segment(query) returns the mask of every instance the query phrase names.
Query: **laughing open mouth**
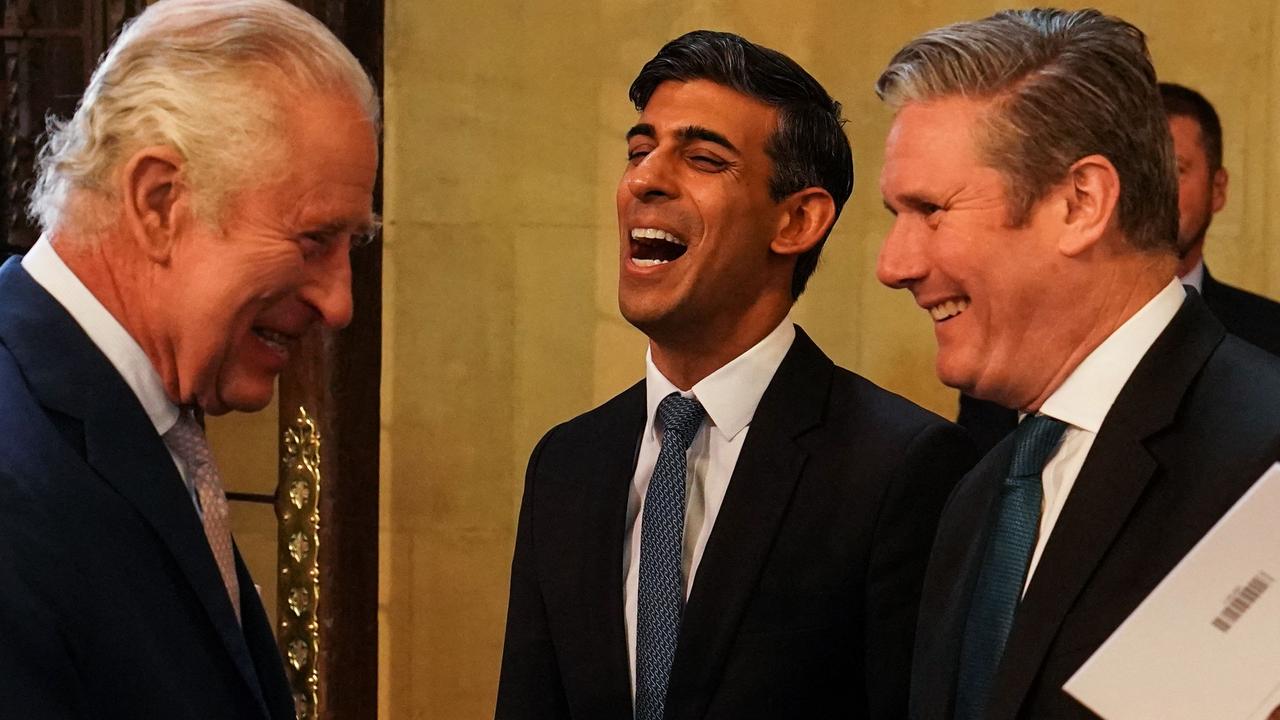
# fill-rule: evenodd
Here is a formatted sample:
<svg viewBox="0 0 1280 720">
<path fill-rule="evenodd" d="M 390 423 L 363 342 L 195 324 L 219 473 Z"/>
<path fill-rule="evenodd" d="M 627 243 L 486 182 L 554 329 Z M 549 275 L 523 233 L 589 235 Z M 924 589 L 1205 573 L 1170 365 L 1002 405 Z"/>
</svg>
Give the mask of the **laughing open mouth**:
<svg viewBox="0 0 1280 720">
<path fill-rule="evenodd" d="M 630 244 L 631 262 L 640 267 L 649 267 L 671 262 L 681 257 L 688 250 L 685 241 L 666 231 L 654 228 L 633 228 L 630 233 L 631 240 Z"/>
<path fill-rule="evenodd" d="M 296 340 L 296 336 L 289 335 L 278 331 L 259 326 L 254 326 L 252 331 L 262 342 L 275 351 L 283 355 L 288 355 L 291 344 Z"/>
</svg>

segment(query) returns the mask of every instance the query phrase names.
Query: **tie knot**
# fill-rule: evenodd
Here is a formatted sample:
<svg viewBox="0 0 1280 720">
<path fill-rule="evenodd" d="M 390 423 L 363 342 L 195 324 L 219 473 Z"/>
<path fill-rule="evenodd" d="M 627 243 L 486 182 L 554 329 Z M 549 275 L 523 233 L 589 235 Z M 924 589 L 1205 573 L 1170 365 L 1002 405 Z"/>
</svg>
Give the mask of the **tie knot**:
<svg viewBox="0 0 1280 720">
<path fill-rule="evenodd" d="M 1056 448 L 1066 428 L 1065 422 L 1043 415 L 1028 416 L 1019 424 L 1015 432 L 1013 457 L 1010 467 L 1009 477 L 1039 477 L 1048 458 Z"/>
<path fill-rule="evenodd" d="M 696 399 L 683 397 L 678 393 L 674 392 L 663 398 L 657 409 L 658 417 L 662 420 L 664 428 L 664 437 L 677 436 L 686 447 L 691 443 L 705 415 L 704 409 Z"/>
<path fill-rule="evenodd" d="M 164 435 L 164 440 L 174 452 L 186 462 L 193 467 L 210 461 L 210 453 L 205 433 L 190 410 L 183 410 L 179 415 L 177 422 Z"/>
</svg>

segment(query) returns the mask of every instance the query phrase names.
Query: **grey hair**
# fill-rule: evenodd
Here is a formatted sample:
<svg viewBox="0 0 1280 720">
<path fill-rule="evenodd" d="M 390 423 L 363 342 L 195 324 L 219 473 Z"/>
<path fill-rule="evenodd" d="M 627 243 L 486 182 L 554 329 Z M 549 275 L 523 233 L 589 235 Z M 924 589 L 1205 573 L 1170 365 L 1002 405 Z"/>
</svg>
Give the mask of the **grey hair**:
<svg viewBox="0 0 1280 720">
<path fill-rule="evenodd" d="M 49 120 L 47 138 L 37 158 L 37 176 L 28 210 L 47 234 L 65 225 L 90 236 L 108 221 L 101 201 L 114 199 L 112 175 L 137 149 L 159 145 L 174 148 L 185 159 L 184 180 L 194 189 L 198 214 L 206 221 L 215 220 L 233 186 L 255 168 L 282 168 L 284 145 L 282 141 L 289 100 L 309 91 L 347 92 L 376 127 L 379 121 L 379 104 L 374 86 L 355 58 L 319 20 L 282 0 L 159 0 L 126 26 L 98 66 L 73 116 L 67 121 Z"/>
<path fill-rule="evenodd" d="M 1177 238 L 1177 182 L 1172 144 L 1144 34 L 1132 24 L 1093 10 L 1032 9 L 1003 11 L 983 20 L 959 23 L 927 32 L 900 49 L 876 82 L 876 93 L 893 108 L 955 95 L 991 102 L 975 141 L 985 163 L 1003 174 L 1011 222 L 1016 226 L 1025 223 L 1035 203 L 1065 177 L 1072 164 L 1087 155 L 1101 154 L 1114 165 L 1120 178 L 1118 221 L 1129 245 L 1140 250 L 1175 251 Z"/>
</svg>

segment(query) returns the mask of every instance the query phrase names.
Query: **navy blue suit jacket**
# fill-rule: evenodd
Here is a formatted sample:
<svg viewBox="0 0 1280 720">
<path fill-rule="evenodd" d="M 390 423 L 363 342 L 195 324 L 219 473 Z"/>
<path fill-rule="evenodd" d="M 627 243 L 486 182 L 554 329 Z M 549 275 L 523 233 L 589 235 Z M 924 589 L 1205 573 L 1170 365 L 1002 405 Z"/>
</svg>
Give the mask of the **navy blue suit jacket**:
<svg viewBox="0 0 1280 720">
<path fill-rule="evenodd" d="M 0 713 L 3 717 L 198 720 L 293 719 L 292 698 L 265 612 L 238 553 L 243 624 L 239 625 L 184 483 L 163 443 L 133 392 L 73 319 L 13 258 L 0 267 Z"/>
</svg>

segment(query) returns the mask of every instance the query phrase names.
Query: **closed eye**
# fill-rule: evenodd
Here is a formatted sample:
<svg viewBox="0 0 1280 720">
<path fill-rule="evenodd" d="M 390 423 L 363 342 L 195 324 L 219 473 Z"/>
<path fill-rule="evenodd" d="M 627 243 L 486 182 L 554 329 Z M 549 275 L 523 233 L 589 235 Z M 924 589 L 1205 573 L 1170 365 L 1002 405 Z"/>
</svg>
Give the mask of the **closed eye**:
<svg viewBox="0 0 1280 720">
<path fill-rule="evenodd" d="M 699 154 L 690 156 L 690 162 L 700 169 L 713 172 L 719 171 L 724 169 L 728 166 L 727 162 L 717 157 L 703 154 Z"/>
</svg>

